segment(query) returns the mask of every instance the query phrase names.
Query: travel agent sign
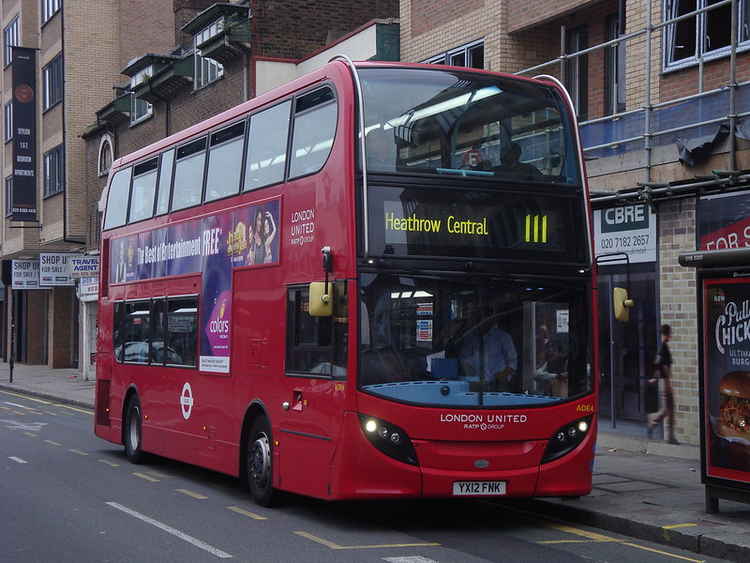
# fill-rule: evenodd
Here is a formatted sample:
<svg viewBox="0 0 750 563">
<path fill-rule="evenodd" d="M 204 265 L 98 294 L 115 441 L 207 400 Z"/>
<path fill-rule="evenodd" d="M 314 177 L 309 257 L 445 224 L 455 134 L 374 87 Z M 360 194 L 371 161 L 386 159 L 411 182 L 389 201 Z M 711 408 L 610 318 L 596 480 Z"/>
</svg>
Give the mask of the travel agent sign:
<svg viewBox="0 0 750 563">
<path fill-rule="evenodd" d="M 630 263 L 644 263 L 656 261 L 656 217 L 647 204 L 635 204 L 594 210 L 595 256 L 613 253 L 628 253 Z M 614 261 L 609 264 L 624 263 L 624 259 L 622 262 Z"/>
</svg>

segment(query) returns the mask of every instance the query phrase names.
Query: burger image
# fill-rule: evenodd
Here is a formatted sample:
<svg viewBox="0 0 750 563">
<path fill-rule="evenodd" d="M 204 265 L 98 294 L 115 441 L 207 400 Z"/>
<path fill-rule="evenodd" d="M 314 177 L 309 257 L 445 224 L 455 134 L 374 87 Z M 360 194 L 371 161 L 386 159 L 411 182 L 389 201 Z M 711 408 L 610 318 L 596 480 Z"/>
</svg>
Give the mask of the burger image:
<svg viewBox="0 0 750 563">
<path fill-rule="evenodd" d="M 721 401 L 719 412 L 719 425 L 718 434 L 724 438 L 743 438 L 750 441 L 750 372 L 736 371 L 729 373 L 722 377 L 719 390 Z"/>
</svg>

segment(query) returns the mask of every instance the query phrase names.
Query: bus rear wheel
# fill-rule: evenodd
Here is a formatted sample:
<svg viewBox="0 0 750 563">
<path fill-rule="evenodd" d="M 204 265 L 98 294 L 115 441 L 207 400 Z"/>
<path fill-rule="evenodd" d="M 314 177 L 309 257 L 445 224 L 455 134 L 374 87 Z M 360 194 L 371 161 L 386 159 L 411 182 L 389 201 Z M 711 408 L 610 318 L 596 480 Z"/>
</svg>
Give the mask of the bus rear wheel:
<svg viewBox="0 0 750 563">
<path fill-rule="evenodd" d="M 133 396 L 128 403 L 126 412 L 125 433 L 124 439 L 126 456 L 131 463 L 138 464 L 142 463 L 144 459 L 144 454 L 142 448 L 142 422 L 140 401 L 137 396 Z"/>
<path fill-rule="evenodd" d="M 272 484 L 272 455 L 270 426 L 266 418 L 260 416 L 253 424 L 250 431 L 246 454 L 247 480 L 250 493 L 254 501 L 260 505 L 268 507 L 273 503 L 274 490 Z"/>
</svg>

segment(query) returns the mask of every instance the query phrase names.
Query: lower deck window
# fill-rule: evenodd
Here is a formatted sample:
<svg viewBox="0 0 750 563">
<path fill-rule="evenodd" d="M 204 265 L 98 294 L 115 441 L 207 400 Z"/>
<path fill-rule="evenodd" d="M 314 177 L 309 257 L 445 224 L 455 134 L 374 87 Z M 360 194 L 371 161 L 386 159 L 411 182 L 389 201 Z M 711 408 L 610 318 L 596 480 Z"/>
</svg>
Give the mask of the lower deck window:
<svg viewBox="0 0 750 563">
<path fill-rule="evenodd" d="M 197 296 L 181 296 L 115 303 L 113 339 L 115 357 L 118 362 L 168 366 L 196 367 L 198 306 Z"/>
</svg>

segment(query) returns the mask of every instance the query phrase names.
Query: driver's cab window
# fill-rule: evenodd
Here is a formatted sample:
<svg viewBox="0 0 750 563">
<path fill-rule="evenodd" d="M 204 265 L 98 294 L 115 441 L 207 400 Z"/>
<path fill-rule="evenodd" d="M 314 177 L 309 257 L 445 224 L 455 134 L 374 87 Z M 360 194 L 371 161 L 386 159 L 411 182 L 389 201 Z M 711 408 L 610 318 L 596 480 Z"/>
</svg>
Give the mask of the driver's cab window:
<svg viewBox="0 0 750 563">
<path fill-rule="evenodd" d="M 325 317 L 312 317 L 309 312 L 309 289 L 307 285 L 289 288 L 287 302 L 287 344 L 286 373 L 312 374 L 321 376 L 346 377 L 346 360 L 348 316 L 346 284 L 342 282 L 331 282 L 334 293 L 333 315 Z"/>
</svg>

